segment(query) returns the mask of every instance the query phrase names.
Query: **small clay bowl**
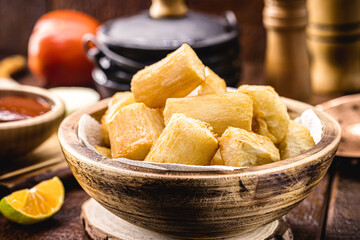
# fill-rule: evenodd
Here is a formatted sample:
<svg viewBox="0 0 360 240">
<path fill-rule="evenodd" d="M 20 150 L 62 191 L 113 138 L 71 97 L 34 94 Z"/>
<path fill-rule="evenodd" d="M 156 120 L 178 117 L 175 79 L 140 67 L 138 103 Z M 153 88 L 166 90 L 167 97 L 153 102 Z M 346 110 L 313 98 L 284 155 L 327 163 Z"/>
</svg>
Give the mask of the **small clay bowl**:
<svg viewBox="0 0 360 240">
<path fill-rule="evenodd" d="M 18 121 L 4 122 L 0 123 L 0 161 L 3 161 L 25 155 L 34 149 L 46 140 L 50 136 L 54 133 L 59 124 L 63 118 L 65 113 L 65 107 L 62 101 L 53 93 L 45 89 L 37 87 L 20 85 L 9 87 L 0 87 L 0 97 L 7 96 L 21 96 L 35 98 L 40 98 L 46 101 L 51 106 L 51 110 L 45 113 L 35 117 Z"/>
<path fill-rule="evenodd" d="M 236 235 L 254 230 L 283 216 L 302 201 L 314 188 L 326 173 L 334 157 L 340 141 L 341 130 L 339 125 L 333 118 L 310 105 L 284 98 L 292 119 L 307 109 L 312 109 L 317 114 L 323 125 L 323 131 L 321 140 L 318 144 L 301 155 L 281 161 L 260 166 L 230 171 L 165 171 L 135 166 L 104 158 L 86 147 L 78 139 L 77 132 L 79 119 L 85 113 L 90 115 L 99 120 L 106 109 L 108 100 L 104 100 L 90 107 L 75 113 L 66 118 L 60 126 L 58 136 L 65 156 L 74 176 L 86 192 L 109 211 L 125 220 L 138 226 L 171 236 L 188 239 L 197 238 L 216 238 Z"/>
</svg>

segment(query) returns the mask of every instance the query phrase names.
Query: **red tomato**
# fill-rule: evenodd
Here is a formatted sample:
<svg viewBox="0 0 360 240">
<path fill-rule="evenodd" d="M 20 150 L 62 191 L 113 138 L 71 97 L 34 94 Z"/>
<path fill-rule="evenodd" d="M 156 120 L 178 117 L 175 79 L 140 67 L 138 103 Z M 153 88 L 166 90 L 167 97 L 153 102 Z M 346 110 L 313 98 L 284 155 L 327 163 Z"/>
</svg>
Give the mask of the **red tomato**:
<svg viewBox="0 0 360 240">
<path fill-rule="evenodd" d="M 100 24 L 97 20 L 83 13 L 70 10 L 56 10 L 48 13 L 42 16 L 36 23 L 29 40 L 28 49 L 28 66 L 32 73 L 40 79 L 46 82 L 48 85 L 57 86 L 61 85 L 66 86 L 73 86 L 90 85 L 92 81 L 91 72 L 93 65 L 87 58 L 82 45 L 82 36 L 87 33 L 95 34 L 97 28 Z"/>
</svg>

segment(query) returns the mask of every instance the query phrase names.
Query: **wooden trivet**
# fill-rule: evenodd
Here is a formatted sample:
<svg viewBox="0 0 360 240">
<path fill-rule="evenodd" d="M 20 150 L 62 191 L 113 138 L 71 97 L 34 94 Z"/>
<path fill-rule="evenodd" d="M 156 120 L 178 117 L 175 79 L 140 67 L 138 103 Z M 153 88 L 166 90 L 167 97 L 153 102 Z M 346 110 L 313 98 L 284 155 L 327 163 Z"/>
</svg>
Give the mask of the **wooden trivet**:
<svg viewBox="0 0 360 240">
<path fill-rule="evenodd" d="M 179 240 L 178 238 L 174 238 L 139 227 L 124 220 L 108 211 L 97 202 L 91 198 L 82 205 L 81 217 L 84 225 L 85 230 L 92 239 L 97 240 L 103 239 L 120 240 Z M 218 238 L 224 240 L 251 240 L 255 239 L 260 240 L 282 239 L 287 240 L 293 240 L 293 235 L 289 226 L 283 219 L 279 219 L 260 228 L 251 232 L 232 237 L 222 238 Z"/>
</svg>

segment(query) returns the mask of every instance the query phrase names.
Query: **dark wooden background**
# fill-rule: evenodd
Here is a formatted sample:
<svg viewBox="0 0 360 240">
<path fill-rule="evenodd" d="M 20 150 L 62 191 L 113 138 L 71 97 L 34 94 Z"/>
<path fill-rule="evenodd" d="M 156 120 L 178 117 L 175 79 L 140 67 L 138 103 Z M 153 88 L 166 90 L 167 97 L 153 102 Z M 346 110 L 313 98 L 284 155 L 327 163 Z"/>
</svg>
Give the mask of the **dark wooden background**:
<svg viewBox="0 0 360 240">
<path fill-rule="evenodd" d="M 84 12 L 98 19 L 101 23 L 114 18 L 129 16 L 149 8 L 152 0 L 0 0 L 0 17 L 1 21 L 0 34 L 0 54 L 3 56 L 14 54 L 26 54 L 28 41 L 30 35 L 33 27 L 37 19 L 45 13 L 52 10 L 61 9 L 72 9 Z M 197 11 L 213 15 L 221 15 L 227 10 L 232 10 L 236 15 L 241 30 L 240 43 L 242 50 L 240 59 L 243 64 L 242 80 L 246 82 L 251 82 L 255 81 L 263 76 L 263 71 L 262 64 L 264 59 L 265 49 L 265 30 L 262 24 L 262 18 L 263 0 L 187 0 L 186 2 L 191 10 Z"/>
</svg>

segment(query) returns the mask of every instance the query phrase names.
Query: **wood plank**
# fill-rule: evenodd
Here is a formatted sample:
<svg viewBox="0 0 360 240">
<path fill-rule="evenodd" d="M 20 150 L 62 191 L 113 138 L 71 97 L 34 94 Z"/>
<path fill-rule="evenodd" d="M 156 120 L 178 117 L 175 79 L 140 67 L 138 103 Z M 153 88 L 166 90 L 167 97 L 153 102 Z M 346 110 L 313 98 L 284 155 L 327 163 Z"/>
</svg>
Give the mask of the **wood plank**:
<svg viewBox="0 0 360 240">
<path fill-rule="evenodd" d="M 25 156 L 6 162 L 0 170 L 0 186 L 2 187 L 0 190 L 0 197 L 1 197 L 10 192 L 22 188 L 28 188 L 43 180 L 48 179 L 56 175 L 65 178 L 73 178 L 73 177 L 62 153 L 56 134 L 53 134 L 52 136 L 32 152 Z"/>
<path fill-rule="evenodd" d="M 101 22 L 107 21 L 107 20 L 120 17 L 129 16 L 133 15 L 149 8 L 151 2 L 142 0 L 130 0 L 132 1 L 124 0 L 109 0 L 105 1 L 91 0 L 49 0 L 48 11 L 52 10 L 61 9 L 72 9 L 84 12 L 91 15 L 97 19 Z"/>
<path fill-rule="evenodd" d="M 45 141 L 31 152 L 24 156 L 21 156 L 4 162 L 0 171 L 0 182 L 5 179 L 2 176 L 10 172 L 14 172 L 14 171 L 32 166 L 32 165 L 42 163 L 48 160 L 55 159 L 59 159 L 59 161 L 65 161 L 61 149 L 56 132 Z"/>
<path fill-rule="evenodd" d="M 0 27 L 0 52 L 4 54 L 26 54 L 27 50 L 28 40 L 32 31 L 33 26 L 38 18 L 46 12 L 46 1 L 42 0 L 33 0 L 29 1 L 17 0 L 1 0 L 0 3 L 1 29 Z"/>
<path fill-rule="evenodd" d="M 286 221 L 288 222 L 294 235 L 294 239 L 301 240 L 306 240 L 310 239 L 314 240 L 321 239 L 321 234 L 323 227 L 328 197 L 328 192 L 330 180 L 330 172 L 328 172 L 313 191 L 309 195 L 306 199 L 301 202 L 298 206 L 285 216 Z"/>
<path fill-rule="evenodd" d="M 338 158 L 336 162 L 336 171 L 331 189 L 327 222 L 326 227 L 325 239 L 344 239 L 349 240 L 354 239 L 360 239 L 360 173 L 360 160 L 356 159 Z"/>
</svg>

